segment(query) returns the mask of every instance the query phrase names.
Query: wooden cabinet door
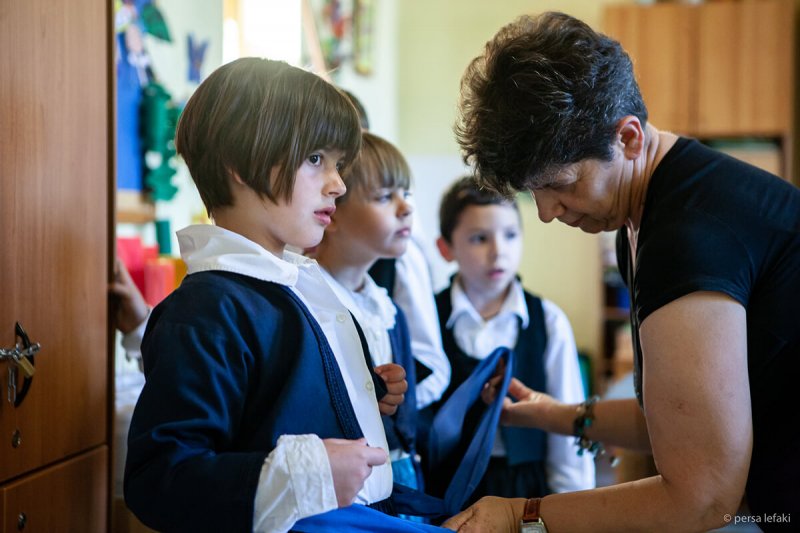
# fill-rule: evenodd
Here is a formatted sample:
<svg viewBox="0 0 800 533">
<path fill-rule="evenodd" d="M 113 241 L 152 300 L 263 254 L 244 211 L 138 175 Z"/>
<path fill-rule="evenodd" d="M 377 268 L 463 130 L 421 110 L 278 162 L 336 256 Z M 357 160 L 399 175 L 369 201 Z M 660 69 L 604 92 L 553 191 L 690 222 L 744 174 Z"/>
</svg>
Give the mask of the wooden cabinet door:
<svg viewBox="0 0 800 533">
<path fill-rule="evenodd" d="M 791 130 L 794 117 L 792 96 L 794 61 L 794 11 L 792 0 L 745 1 L 710 3 L 698 7 L 698 34 L 697 63 L 698 109 L 696 134 L 704 137 L 741 135 L 780 136 Z"/>
<path fill-rule="evenodd" d="M 103 0 L 1 0 L 0 9 L 0 207 L 0 347 L 7 349 L 15 345 L 15 321 L 24 327 L 32 341 L 41 343 L 41 351 L 35 357 L 35 373 L 28 395 L 17 408 L 7 400 L 9 383 L 8 362 L 0 362 L 0 483 L 108 442 L 109 359 L 107 341 L 107 283 L 109 271 L 110 94 L 109 27 L 111 3 Z M 72 487 L 63 487 L 65 498 L 74 493 Z"/>
<path fill-rule="evenodd" d="M 9 532 L 17 531 L 50 533 L 61 532 L 101 532 L 107 529 L 107 503 L 108 481 L 105 468 L 108 461 L 108 450 L 106 446 L 101 446 L 81 455 L 6 485 L 0 488 L 0 511 L 2 531 Z"/>
<path fill-rule="evenodd" d="M 649 119 L 657 128 L 682 133 L 690 133 L 696 102 L 693 81 L 693 43 L 695 23 L 694 10 L 689 6 L 678 4 L 658 4 L 649 6 L 629 5 L 612 5 L 605 8 L 603 25 L 604 32 L 621 43 L 632 59 L 637 79 L 650 115 Z"/>
</svg>

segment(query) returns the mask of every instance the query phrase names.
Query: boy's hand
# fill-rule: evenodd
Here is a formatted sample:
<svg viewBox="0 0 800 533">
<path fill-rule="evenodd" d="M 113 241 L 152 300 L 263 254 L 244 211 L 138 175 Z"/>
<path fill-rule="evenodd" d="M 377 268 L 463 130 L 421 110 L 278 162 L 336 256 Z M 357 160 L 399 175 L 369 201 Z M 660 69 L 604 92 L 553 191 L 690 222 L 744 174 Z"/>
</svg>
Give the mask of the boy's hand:
<svg viewBox="0 0 800 533">
<path fill-rule="evenodd" d="M 376 366 L 374 370 L 383 380 L 387 389 L 387 394 L 379 400 L 379 410 L 382 415 L 393 415 L 397 410 L 398 406 L 402 404 L 404 400 L 404 394 L 408 388 L 408 384 L 405 378 L 406 373 L 402 366 L 392 363 Z"/>
<path fill-rule="evenodd" d="M 481 394 L 482 400 L 488 405 L 492 404 L 497 396 L 500 387 L 502 383 L 505 372 L 505 359 L 500 359 L 492 376 L 484 385 Z"/>
<path fill-rule="evenodd" d="M 140 325 L 146 318 L 149 310 L 144 298 L 132 279 L 123 262 L 117 257 L 114 267 L 114 281 L 110 284 L 109 291 L 117 297 L 115 313 L 115 325 L 124 334 L 128 333 Z"/>
<path fill-rule="evenodd" d="M 363 486 L 365 481 L 370 474 L 373 466 L 385 464 L 388 459 L 386 451 L 381 448 L 367 446 L 366 439 L 362 438 L 357 440 L 335 439 L 323 439 L 331 468 L 335 491 L 339 507 L 346 507 L 353 503 L 357 494 Z"/>
</svg>

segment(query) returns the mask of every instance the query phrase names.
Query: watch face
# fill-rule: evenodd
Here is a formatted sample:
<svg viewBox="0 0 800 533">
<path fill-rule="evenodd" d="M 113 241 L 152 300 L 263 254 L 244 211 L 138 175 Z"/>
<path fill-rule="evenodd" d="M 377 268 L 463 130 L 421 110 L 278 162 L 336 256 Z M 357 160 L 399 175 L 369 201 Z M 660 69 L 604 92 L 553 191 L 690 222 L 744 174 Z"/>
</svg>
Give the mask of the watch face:
<svg viewBox="0 0 800 533">
<path fill-rule="evenodd" d="M 535 522 L 521 523 L 520 529 L 520 533 L 548 533 L 545 525 L 540 521 Z"/>
</svg>

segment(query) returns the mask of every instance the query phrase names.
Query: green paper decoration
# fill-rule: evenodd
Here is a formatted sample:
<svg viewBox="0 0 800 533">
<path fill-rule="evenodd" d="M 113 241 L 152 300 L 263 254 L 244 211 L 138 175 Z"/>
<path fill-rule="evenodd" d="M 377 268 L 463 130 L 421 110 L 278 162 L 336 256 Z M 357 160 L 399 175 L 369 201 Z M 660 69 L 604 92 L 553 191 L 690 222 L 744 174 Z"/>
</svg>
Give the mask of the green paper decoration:
<svg viewBox="0 0 800 533">
<path fill-rule="evenodd" d="M 176 154 L 174 143 L 175 128 L 181 111 L 172 102 L 170 94 L 158 82 L 152 81 L 143 90 L 141 109 L 141 128 L 142 147 L 145 155 L 144 162 L 147 170 L 144 179 L 146 187 L 150 189 L 153 200 L 160 200 L 167 201 L 173 198 L 178 189 L 171 181 L 176 172 L 171 163 Z"/>
<path fill-rule="evenodd" d="M 161 40 L 168 42 L 172 42 L 169 30 L 165 20 L 161 12 L 152 2 L 143 6 L 140 15 L 142 21 L 146 32 Z"/>
</svg>

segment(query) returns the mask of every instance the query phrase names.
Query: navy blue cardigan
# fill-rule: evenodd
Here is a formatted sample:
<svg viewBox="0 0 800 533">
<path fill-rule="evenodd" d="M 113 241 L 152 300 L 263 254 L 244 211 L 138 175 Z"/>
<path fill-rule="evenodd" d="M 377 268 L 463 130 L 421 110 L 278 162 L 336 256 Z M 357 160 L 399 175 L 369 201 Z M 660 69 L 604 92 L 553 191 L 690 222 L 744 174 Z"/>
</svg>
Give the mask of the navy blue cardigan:
<svg viewBox="0 0 800 533">
<path fill-rule="evenodd" d="M 323 438 L 361 439 L 362 435 L 334 356 L 319 326 L 297 296 L 285 286 L 228 272 L 210 271 L 189 275 L 178 289 L 153 310 L 142 344 L 146 382 L 134 412 L 130 428 L 124 484 L 126 503 L 145 524 L 160 531 L 252 531 L 254 499 L 263 462 L 281 435 L 313 433 Z"/>
</svg>

